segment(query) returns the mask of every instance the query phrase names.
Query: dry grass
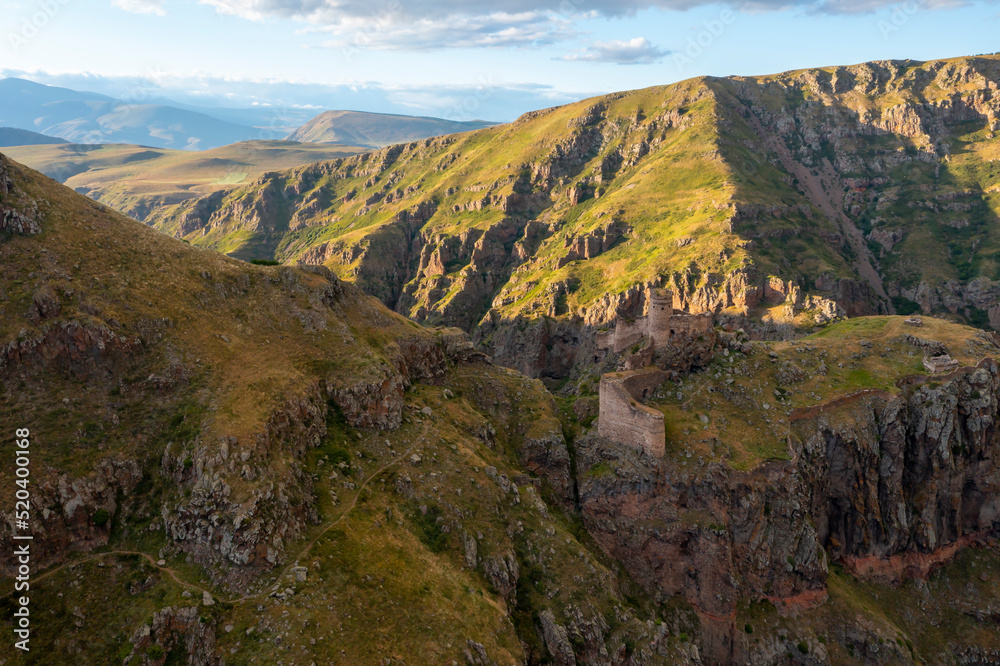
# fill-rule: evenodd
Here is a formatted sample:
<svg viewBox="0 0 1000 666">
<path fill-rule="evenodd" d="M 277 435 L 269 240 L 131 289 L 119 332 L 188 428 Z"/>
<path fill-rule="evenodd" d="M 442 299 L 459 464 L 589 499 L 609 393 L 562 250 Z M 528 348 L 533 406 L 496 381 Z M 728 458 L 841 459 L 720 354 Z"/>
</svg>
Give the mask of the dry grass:
<svg viewBox="0 0 1000 666">
<path fill-rule="evenodd" d="M 844 320 L 800 341 L 755 343 L 753 353 L 746 355 L 717 356 L 710 367 L 677 383 L 667 383 L 658 394 L 663 397 L 656 406 L 665 414 L 667 433 L 667 454 L 687 465 L 701 465 L 710 460 L 724 460 L 737 469 L 749 469 L 763 461 L 789 458 L 787 439 L 793 435 L 791 421 L 797 412 L 824 405 L 863 390 L 897 393 L 896 383 L 904 377 L 928 374 L 923 365 L 924 351 L 899 339 L 907 334 L 945 344 L 952 356 L 966 367 L 999 350 L 981 338 L 979 330 L 940 319 L 925 317 L 921 328 L 904 325 L 904 317 L 869 317 Z"/>
</svg>

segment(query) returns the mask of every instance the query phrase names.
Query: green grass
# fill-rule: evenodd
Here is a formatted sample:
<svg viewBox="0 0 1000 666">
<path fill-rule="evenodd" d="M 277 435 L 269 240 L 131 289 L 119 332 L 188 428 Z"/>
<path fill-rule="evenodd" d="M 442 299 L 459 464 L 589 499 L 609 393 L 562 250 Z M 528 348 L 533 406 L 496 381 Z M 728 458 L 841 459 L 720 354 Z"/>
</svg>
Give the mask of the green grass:
<svg viewBox="0 0 1000 666">
<path fill-rule="evenodd" d="M 826 406 L 870 390 L 898 393 L 897 382 L 906 377 L 927 375 L 922 363 L 923 350 L 903 341 L 905 335 L 940 341 L 963 366 L 975 365 L 985 355 L 996 354 L 996 348 L 977 337 L 977 330 L 940 319 L 925 317 L 920 328 L 905 325 L 903 316 L 858 318 L 839 321 L 810 336 L 791 342 L 755 343 L 752 354 L 717 355 L 709 367 L 682 380 L 665 384 L 655 405 L 665 416 L 667 457 L 692 470 L 703 470 L 710 462 L 721 461 L 738 470 L 749 470 L 764 462 L 790 459 L 788 439 L 811 433 L 812 419 L 818 413 L 827 414 Z M 710 418 L 706 425 L 699 417 L 704 414 Z"/>
</svg>

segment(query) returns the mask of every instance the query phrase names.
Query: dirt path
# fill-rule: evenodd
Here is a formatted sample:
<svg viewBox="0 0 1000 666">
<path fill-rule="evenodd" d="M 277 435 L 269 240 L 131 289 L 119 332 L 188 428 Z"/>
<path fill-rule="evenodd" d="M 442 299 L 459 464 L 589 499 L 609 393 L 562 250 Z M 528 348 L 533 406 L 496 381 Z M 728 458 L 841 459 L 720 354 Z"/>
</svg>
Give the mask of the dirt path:
<svg viewBox="0 0 1000 666">
<path fill-rule="evenodd" d="M 404 452 L 391 461 L 385 464 L 370 475 L 366 479 L 359 487 L 353 499 L 345 510 L 335 520 L 330 523 L 296 555 L 295 559 L 289 559 L 281 573 L 277 576 L 277 580 L 281 579 L 307 555 L 319 540 L 345 519 L 357 505 L 362 493 L 372 482 L 383 474 L 387 469 L 400 463 L 416 449 L 421 445 L 421 440 L 426 436 L 431 424 L 427 423 L 413 444 Z M 243 596 L 229 603 L 237 603 L 259 597 L 263 593 L 257 593 Z"/>
<path fill-rule="evenodd" d="M 176 570 L 165 565 L 160 565 L 157 560 L 147 553 L 138 551 L 122 550 L 116 550 L 96 554 L 66 562 L 41 574 L 35 576 L 31 579 L 31 583 L 36 583 L 51 577 L 67 568 L 113 556 L 139 556 L 148 561 L 152 566 L 169 575 L 175 582 L 183 587 L 196 590 L 203 593 L 211 594 L 211 592 L 197 585 L 183 581 Z M 0 598 L 4 598 L 14 593 L 11 592 Z"/>
<path fill-rule="evenodd" d="M 307 555 L 319 540 L 340 523 L 355 509 L 363 491 L 387 470 L 400 463 L 416 449 L 421 446 L 421 441 L 426 435 L 432 425 L 428 422 L 414 442 L 408 449 L 370 474 L 360 486 L 352 501 L 345 509 L 299 552 L 297 556 L 289 561 L 275 579 L 280 580 L 294 567 L 298 565 L 298 561 Z M 127 550 L 114 550 L 90 555 L 79 559 L 74 559 L 33 577 L 30 582 L 37 583 L 52 577 L 67 568 L 115 556 L 138 556 L 143 558 L 151 565 L 167 575 L 180 586 L 213 596 L 211 591 L 194 584 L 182 580 L 177 570 L 165 565 L 160 565 L 156 559 L 144 552 Z M 266 596 L 267 592 L 262 591 L 235 598 L 218 600 L 231 604 L 237 604 Z M 13 595 L 12 591 L 0 596 L 0 600 Z"/>
</svg>

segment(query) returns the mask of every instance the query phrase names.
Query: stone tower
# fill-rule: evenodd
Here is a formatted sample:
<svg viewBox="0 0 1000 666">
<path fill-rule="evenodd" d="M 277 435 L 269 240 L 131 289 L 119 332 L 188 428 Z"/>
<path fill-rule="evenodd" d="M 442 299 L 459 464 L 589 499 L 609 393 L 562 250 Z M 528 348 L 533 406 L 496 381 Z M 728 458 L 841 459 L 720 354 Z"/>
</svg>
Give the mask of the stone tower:
<svg viewBox="0 0 1000 666">
<path fill-rule="evenodd" d="M 673 295 L 672 290 L 651 288 L 647 291 L 648 305 L 648 314 L 647 319 L 648 335 L 654 347 L 659 348 L 665 346 L 669 343 L 671 335 L 670 325 L 673 314 Z"/>
</svg>

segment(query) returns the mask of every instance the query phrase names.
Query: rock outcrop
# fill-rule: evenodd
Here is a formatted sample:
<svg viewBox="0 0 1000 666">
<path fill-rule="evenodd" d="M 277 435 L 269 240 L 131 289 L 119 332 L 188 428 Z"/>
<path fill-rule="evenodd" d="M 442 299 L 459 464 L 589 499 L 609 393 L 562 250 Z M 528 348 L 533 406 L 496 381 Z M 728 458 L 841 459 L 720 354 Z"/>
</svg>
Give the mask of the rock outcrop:
<svg viewBox="0 0 1000 666">
<path fill-rule="evenodd" d="M 133 460 L 109 458 L 100 461 L 92 473 L 76 478 L 52 471 L 36 477 L 31 497 L 32 565 L 40 570 L 62 562 L 67 556 L 76 551 L 86 551 L 105 546 L 119 515 L 122 502 L 131 502 L 133 492 L 141 482 L 143 475 L 138 463 Z M 0 567 L 11 576 L 16 570 L 16 559 L 12 552 L 0 554 Z M 11 541 L 14 523 L 12 514 L 0 526 L 0 538 Z"/>
<path fill-rule="evenodd" d="M 694 605 L 701 617 L 704 644 L 710 660 L 753 663 L 745 635 L 734 626 L 736 605 L 744 599 L 770 599 L 782 613 L 823 603 L 828 564 L 837 561 L 859 576 L 894 581 L 925 576 L 964 546 L 997 534 L 1000 516 L 1000 452 L 996 430 L 1000 411 L 1000 366 L 989 358 L 975 367 L 958 370 L 941 383 L 908 387 L 899 395 L 867 390 L 835 403 L 793 413 L 789 463 L 768 462 L 749 472 L 740 472 L 712 463 L 704 474 L 692 476 L 668 458 L 660 461 L 591 435 L 576 442 L 580 504 L 587 529 L 610 555 L 619 559 L 648 592 L 668 597 L 678 593 Z M 584 473 L 588 470 L 608 469 L 600 474 Z"/>
<path fill-rule="evenodd" d="M 41 233 L 41 218 L 37 202 L 20 191 L 15 182 L 10 164 L 5 156 L 0 155 L 0 231 L 20 235 L 36 235 Z"/>
<path fill-rule="evenodd" d="M 184 659 L 190 666 L 223 666 L 224 660 L 216 655 L 216 639 L 214 623 L 203 618 L 197 606 L 183 607 L 168 607 L 154 613 L 151 624 L 143 624 L 131 637 L 132 649 L 123 662 L 126 666 L 154 666 Z"/>
</svg>

